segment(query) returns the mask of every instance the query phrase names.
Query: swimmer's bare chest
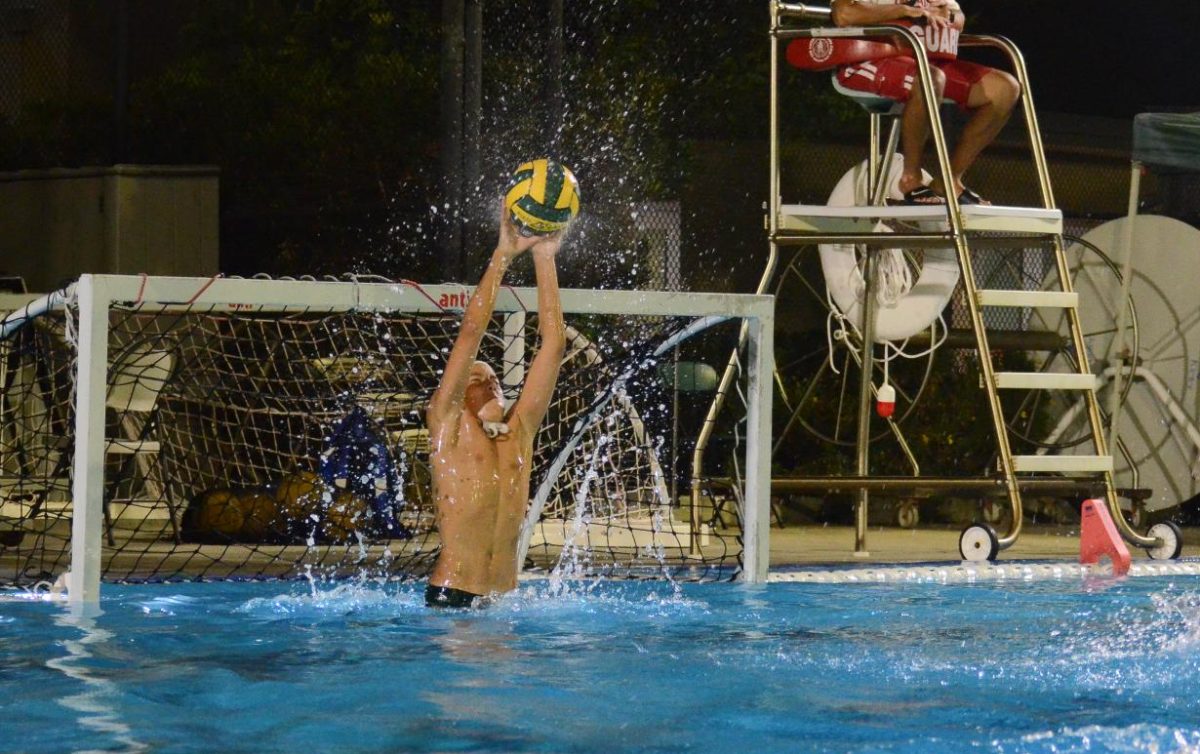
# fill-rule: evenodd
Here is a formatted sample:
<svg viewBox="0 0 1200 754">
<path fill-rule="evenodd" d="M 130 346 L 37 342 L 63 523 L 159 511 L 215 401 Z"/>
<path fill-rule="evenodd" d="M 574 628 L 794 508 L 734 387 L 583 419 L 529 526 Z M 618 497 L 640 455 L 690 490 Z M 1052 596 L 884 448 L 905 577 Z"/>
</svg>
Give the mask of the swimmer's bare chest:
<svg viewBox="0 0 1200 754">
<path fill-rule="evenodd" d="M 492 510 L 504 517 L 523 516 L 528 499 L 531 464 L 531 444 L 516 437 L 506 437 L 480 448 L 467 449 L 458 446 L 431 456 L 434 487 L 440 513 L 468 515 Z"/>
</svg>

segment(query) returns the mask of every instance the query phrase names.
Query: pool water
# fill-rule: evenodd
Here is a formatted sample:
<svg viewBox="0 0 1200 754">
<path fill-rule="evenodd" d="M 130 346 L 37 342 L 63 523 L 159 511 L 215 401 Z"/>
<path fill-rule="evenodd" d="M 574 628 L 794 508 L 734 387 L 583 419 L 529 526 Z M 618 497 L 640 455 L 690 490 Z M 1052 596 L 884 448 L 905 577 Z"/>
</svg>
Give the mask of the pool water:
<svg viewBox="0 0 1200 754">
<path fill-rule="evenodd" d="M 959 585 L 693 584 L 615 582 L 568 586 L 533 581 L 487 611 L 432 612 L 423 607 L 420 585 L 261 583 L 105 586 L 98 617 L 75 617 L 59 605 L 23 600 L 0 601 L 0 751 L 311 752 L 1124 752 L 1200 752 L 1200 582 L 1189 579 L 1143 579 Z"/>
</svg>

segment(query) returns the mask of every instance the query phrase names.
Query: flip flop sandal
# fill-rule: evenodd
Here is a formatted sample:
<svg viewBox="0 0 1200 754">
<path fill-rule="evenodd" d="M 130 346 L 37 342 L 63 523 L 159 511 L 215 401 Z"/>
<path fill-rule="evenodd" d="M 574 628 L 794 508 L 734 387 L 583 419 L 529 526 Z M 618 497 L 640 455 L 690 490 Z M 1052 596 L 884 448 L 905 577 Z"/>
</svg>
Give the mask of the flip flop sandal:
<svg viewBox="0 0 1200 754">
<path fill-rule="evenodd" d="M 941 205 L 945 204 L 945 198 L 935 192 L 927 185 L 922 185 L 904 193 L 902 201 L 896 202 L 893 200 L 888 203 L 912 206 L 918 206 Z"/>
<path fill-rule="evenodd" d="M 964 187 L 958 198 L 959 205 L 989 205 L 992 204 L 974 191 L 969 188 Z"/>
</svg>

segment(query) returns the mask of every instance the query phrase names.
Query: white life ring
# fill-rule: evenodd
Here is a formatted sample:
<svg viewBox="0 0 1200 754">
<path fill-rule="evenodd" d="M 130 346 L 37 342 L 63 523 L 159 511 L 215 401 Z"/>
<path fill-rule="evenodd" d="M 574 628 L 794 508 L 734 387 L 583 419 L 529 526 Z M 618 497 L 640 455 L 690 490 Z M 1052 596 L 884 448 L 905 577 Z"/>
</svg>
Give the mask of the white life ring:
<svg viewBox="0 0 1200 754">
<path fill-rule="evenodd" d="M 925 248 L 919 277 L 910 290 L 891 303 L 876 305 L 875 342 L 901 341 L 922 331 L 936 321 L 948 303 L 959 281 L 960 269 L 954 248 Z M 830 296 L 842 315 L 862 331 L 862 296 L 865 287 L 854 244 L 820 244 L 819 249 L 822 268 Z M 868 167 L 865 161 L 847 172 L 836 185 L 827 202 L 828 206 L 868 206 Z M 898 186 L 902 163 L 901 155 L 894 154 L 887 195 L 895 200 L 903 198 Z M 885 224 L 878 223 L 876 232 L 891 232 Z"/>
</svg>

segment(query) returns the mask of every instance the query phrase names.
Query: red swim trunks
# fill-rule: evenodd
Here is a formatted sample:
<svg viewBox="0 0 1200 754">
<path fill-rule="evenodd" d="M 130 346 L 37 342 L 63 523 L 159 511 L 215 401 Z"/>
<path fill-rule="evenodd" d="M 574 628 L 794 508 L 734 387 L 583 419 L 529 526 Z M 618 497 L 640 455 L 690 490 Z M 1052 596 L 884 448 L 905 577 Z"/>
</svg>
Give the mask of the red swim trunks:
<svg viewBox="0 0 1200 754">
<path fill-rule="evenodd" d="M 902 102 L 908 101 L 917 73 L 916 60 L 907 56 L 898 56 L 844 66 L 836 74 L 839 85 L 849 89 L 877 95 Z M 944 71 L 946 78 L 944 98 L 953 101 L 962 109 L 966 109 L 971 87 L 991 71 L 989 67 L 962 60 L 932 60 L 930 64 Z"/>
</svg>

